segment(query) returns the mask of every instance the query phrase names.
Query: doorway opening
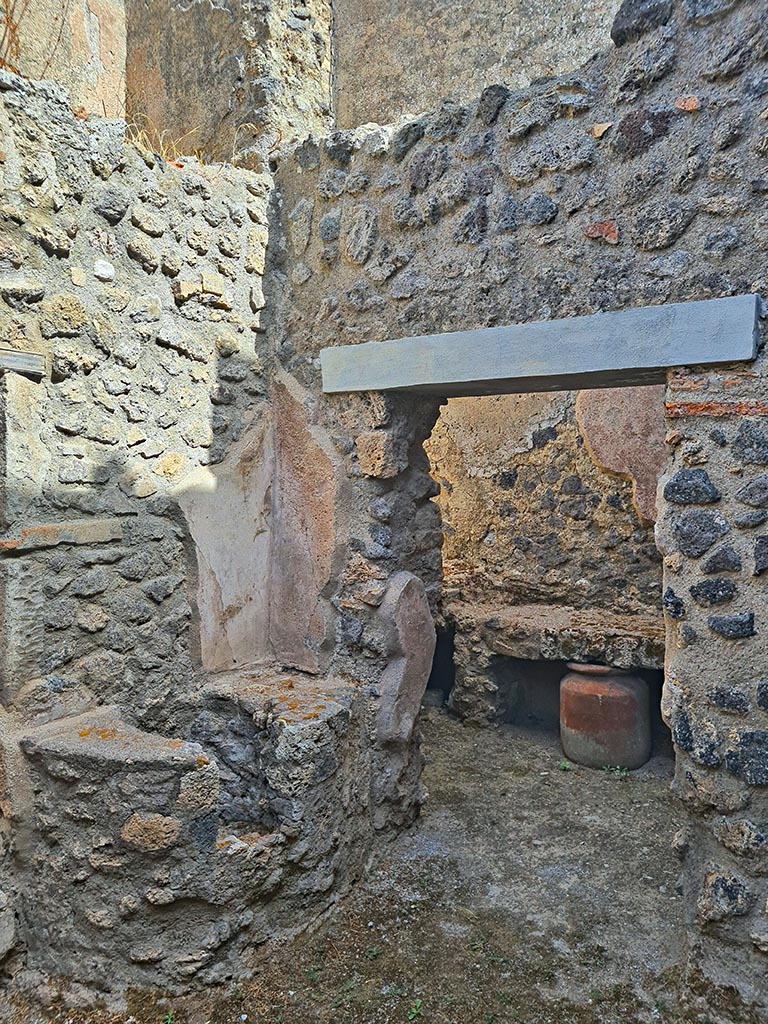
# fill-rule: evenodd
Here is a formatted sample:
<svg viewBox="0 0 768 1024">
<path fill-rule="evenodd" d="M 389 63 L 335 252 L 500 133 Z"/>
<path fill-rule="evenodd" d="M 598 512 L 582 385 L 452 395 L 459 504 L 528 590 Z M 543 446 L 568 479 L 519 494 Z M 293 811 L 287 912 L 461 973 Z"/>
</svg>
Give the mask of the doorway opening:
<svg viewBox="0 0 768 1024">
<path fill-rule="evenodd" d="M 627 388 L 449 399 L 424 447 L 440 490 L 437 499 L 444 533 L 442 621 L 428 693 L 428 704 L 444 703 L 464 721 L 557 735 L 559 728 L 559 686 L 569 661 L 600 664 L 630 671 L 647 683 L 651 709 L 652 756 L 673 757 L 671 739 L 660 713 L 664 655 L 661 557 L 654 540 L 656 482 L 665 465 L 663 386 Z"/>
</svg>

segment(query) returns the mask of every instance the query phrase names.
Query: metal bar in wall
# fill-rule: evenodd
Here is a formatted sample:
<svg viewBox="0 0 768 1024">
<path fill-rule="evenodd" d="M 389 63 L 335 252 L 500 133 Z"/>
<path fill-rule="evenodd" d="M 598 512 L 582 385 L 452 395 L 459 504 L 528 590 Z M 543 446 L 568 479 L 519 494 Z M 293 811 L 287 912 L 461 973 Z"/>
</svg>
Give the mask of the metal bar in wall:
<svg viewBox="0 0 768 1024">
<path fill-rule="evenodd" d="M 755 294 L 647 307 L 572 318 L 326 348 L 321 351 L 323 390 L 327 393 L 362 391 L 412 391 L 448 397 L 641 385 L 664 382 L 669 367 L 724 364 L 755 359 L 758 349 L 760 300 Z"/>
</svg>

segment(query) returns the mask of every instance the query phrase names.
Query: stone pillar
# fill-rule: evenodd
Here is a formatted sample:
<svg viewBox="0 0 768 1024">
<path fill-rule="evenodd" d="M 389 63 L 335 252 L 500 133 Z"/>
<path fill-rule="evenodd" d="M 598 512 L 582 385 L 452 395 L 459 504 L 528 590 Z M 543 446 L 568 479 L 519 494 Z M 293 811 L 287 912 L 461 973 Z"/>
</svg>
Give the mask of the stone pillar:
<svg viewBox="0 0 768 1024">
<path fill-rule="evenodd" d="M 764 355 L 755 364 L 700 373 L 678 369 L 670 374 L 666 406 L 671 463 L 660 489 L 659 545 L 664 555 L 664 604 L 667 626 L 666 673 L 663 712 L 672 731 L 677 757 L 675 788 L 690 815 L 675 844 L 683 865 L 683 890 L 689 921 L 688 982 L 695 1009 L 721 1005 L 728 1020 L 747 1020 L 747 1005 L 768 1009 L 768 878 L 768 599 L 764 574 L 768 566 L 768 387 L 763 376 L 766 362 Z"/>
</svg>

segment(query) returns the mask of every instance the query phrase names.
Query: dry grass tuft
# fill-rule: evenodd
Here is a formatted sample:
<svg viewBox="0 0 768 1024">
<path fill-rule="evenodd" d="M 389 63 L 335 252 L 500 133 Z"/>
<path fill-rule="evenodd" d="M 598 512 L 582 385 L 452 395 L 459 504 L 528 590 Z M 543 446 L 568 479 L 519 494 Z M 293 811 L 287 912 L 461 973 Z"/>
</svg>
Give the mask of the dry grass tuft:
<svg viewBox="0 0 768 1024">
<path fill-rule="evenodd" d="M 185 157 L 195 157 L 200 163 L 204 162 L 202 152 L 198 150 L 189 150 L 183 143 L 199 131 L 199 126 L 190 130 L 179 136 L 175 136 L 167 129 L 159 130 L 147 116 L 134 115 L 127 120 L 126 138 L 130 142 L 139 148 L 160 156 L 166 163 L 177 164 Z"/>
</svg>

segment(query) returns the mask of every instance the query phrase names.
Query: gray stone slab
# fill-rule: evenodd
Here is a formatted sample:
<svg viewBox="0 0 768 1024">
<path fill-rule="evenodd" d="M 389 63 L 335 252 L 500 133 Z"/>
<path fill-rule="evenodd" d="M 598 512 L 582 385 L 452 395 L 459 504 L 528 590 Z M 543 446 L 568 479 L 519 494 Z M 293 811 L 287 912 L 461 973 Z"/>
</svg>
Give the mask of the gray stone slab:
<svg viewBox="0 0 768 1024">
<path fill-rule="evenodd" d="M 722 364 L 755 359 L 758 343 L 759 298 L 753 294 L 734 297 L 647 307 L 573 318 L 327 348 L 320 353 L 325 393 L 360 391 L 410 391 L 442 395 L 446 397 L 641 385 L 664 382 L 668 367 Z"/>
<path fill-rule="evenodd" d="M 20 351 L 6 348 L 1 348 L 0 353 L 0 371 L 11 371 L 30 376 L 40 380 L 45 374 L 45 357 L 39 354 Z"/>
</svg>

